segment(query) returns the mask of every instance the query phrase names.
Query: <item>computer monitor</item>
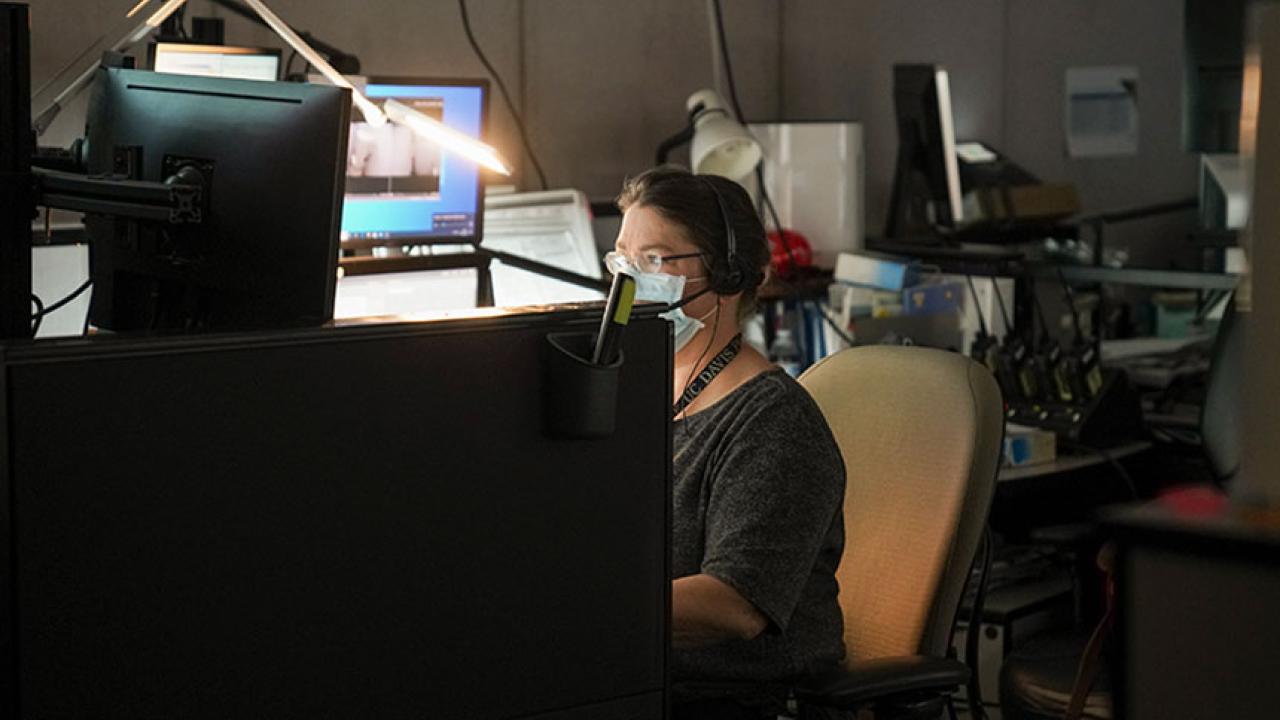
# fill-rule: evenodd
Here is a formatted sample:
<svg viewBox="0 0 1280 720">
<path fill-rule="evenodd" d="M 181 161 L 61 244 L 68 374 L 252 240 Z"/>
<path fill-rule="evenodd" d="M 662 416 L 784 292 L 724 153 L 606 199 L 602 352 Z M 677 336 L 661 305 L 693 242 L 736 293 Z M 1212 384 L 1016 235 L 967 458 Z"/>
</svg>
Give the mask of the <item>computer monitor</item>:
<svg viewBox="0 0 1280 720">
<path fill-rule="evenodd" d="M 442 150 L 438 144 L 418 137 L 406 127 L 389 124 L 374 128 L 357 116 L 351 124 L 341 239 L 343 248 L 354 249 L 440 243 L 470 243 L 481 238 L 484 194 L 480 169 L 474 162 Z M 487 121 L 488 83 L 484 80 L 450 80 L 415 78 L 371 77 L 365 81 L 364 92 L 374 103 L 394 99 L 439 120 L 457 131 L 483 139 Z"/>
<path fill-rule="evenodd" d="M 1189 151 L 1207 153 L 1233 153 L 1238 152 L 1242 78 L 1244 61 L 1246 8 L 1254 4 L 1254 0 L 1184 0 L 1182 129 L 1184 148 Z"/>
<path fill-rule="evenodd" d="M 885 235 L 891 238 L 901 237 L 909 232 L 908 223 L 953 227 L 964 220 L 961 183 L 956 148 L 948 74 L 940 65 L 894 65 L 894 103 L 899 145 L 895 177 Z"/>
<path fill-rule="evenodd" d="M 150 45 L 149 52 L 151 68 L 156 72 L 209 77 L 235 78 L 251 80 L 274 81 L 279 79 L 281 53 L 279 49 L 241 47 L 187 43 L 157 42 Z"/>
<path fill-rule="evenodd" d="M 555 190 L 492 196 L 486 198 L 485 235 L 482 247 L 539 262 L 600 281 L 603 277 L 602 266 L 591 223 L 590 202 L 583 192 L 571 189 Z M 551 278 L 495 260 L 491 265 L 495 306 L 504 307 L 546 305 L 603 300 L 606 293 Z"/>
<path fill-rule="evenodd" d="M 186 76 L 111 68 L 99 69 L 87 114 L 87 170 L 92 174 L 113 174 L 162 183 L 184 166 L 194 166 L 203 178 L 203 223 L 174 225 L 87 215 L 85 228 L 90 238 L 93 287 L 90 320 L 96 327 L 114 330 L 167 329 L 229 329 L 320 324 L 332 318 L 344 166 L 351 103 L 349 90 L 327 86 Z"/>
</svg>

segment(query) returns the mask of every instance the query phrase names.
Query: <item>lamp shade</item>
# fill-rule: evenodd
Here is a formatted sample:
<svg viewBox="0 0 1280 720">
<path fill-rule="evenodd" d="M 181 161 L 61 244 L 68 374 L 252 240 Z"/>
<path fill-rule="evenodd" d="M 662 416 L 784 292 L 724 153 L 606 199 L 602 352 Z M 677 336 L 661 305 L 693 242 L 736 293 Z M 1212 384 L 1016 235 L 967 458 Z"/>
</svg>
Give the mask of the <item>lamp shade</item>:
<svg viewBox="0 0 1280 720">
<path fill-rule="evenodd" d="M 702 90 L 692 94 L 687 102 L 694 130 L 691 146 L 691 166 L 694 173 L 718 175 L 736 181 L 741 181 L 749 176 L 762 158 L 761 148 L 748 131 L 729 114 L 720 96 L 712 90 Z"/>
</svg>

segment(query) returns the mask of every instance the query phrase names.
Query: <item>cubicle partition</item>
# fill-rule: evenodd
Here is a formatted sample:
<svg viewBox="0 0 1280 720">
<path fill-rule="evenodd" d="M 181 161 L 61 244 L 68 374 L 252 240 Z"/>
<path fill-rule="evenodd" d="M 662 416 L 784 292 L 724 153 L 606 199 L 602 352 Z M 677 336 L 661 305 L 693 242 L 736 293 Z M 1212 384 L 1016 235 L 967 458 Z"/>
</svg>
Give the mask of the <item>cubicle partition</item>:
<svg viewBox="0 0 1280 720">
<path fill-rule="evenodd" d="M 552 437 L 545 416 L 558 402 L 544 392 L 549 333 L 594 331 L 592 312 L 566 311 L 481 319 L 153 339 L 106 338 L 3 346 L 3 485 L 0 489 L 0 717 L 189 718 L 659 718 L 664 717 L 669 618 L 670 338 L 668 323 L 653 317 L 633 319 L 624 341 L 615 426 L 605 437 Z"/>
</svg>

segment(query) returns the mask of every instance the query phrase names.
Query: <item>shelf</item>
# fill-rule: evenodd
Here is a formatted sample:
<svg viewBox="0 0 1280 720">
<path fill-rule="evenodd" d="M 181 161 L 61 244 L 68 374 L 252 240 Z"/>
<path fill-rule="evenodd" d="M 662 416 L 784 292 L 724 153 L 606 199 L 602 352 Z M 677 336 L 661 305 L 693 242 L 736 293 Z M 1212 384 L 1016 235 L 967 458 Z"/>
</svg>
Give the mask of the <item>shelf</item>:
<svg viewBox="0 0 1280 720">
<path fill-rule="evenodd" d="M 1057 279 L 1059 275 L 1067 281 L 1075 283 L 1101 283 L 1163 288 L 1218 290 L 1234 290 L 1239 282 L 1239 276 L 1234 274 L 1190 272 L 1185 271 L 1137 269 L 1071 265 L 1037 264 L 1030 267 L 1037 277 Z"/>
<path fill-rule="evenodd" d="M 997 480 L 1002 483 L 1073 471 L 1109 462 L 1108 458 L 1099 453 L 1087 453 L 1063 455 L 1050 462 L 1012 467 L 1002 467 L 998 473 Z M 1153 443 L 1146 441 L 1138 441 L 1106 449 L 1107 455 L 1116 460 L 1134 455 L 1150 448 Z"/>
</svg>

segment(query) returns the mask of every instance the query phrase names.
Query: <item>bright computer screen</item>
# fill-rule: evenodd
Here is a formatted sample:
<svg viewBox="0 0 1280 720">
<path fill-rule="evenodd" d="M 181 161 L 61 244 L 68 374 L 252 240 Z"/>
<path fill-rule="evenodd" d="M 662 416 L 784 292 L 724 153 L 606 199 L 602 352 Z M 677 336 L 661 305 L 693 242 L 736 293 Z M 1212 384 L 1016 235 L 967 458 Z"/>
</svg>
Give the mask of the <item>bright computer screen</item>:
<svg viewBox="0 0 1280 720">
<path fill-rule="evenodd" d="M 351 128 L 341 237 L 345 247 L 469 241 L 480 238 L 483 201 L 480 171 L 474 162 L 443 151 L 436 143 L 417 137 L 408 127 L 390 123 L 375 128 L 356 115 Z M 376 104 L 392 98 L 440 121 L 454 129 L 472 137 L 481 138 L 485 127 L 488 83 L 482 80 L 456 81 L 370 78 L 365 86 L 365 94 Z"/>
<path fill-rule="evenodd" d="M 165 42 L 157 42 L 152 47 L 152 69 L 157 72 L 188 75 L 270 81 L 275 81 L 279 78 L 280 51 L 276 49 L 257 48 Z"/>
</svg>

